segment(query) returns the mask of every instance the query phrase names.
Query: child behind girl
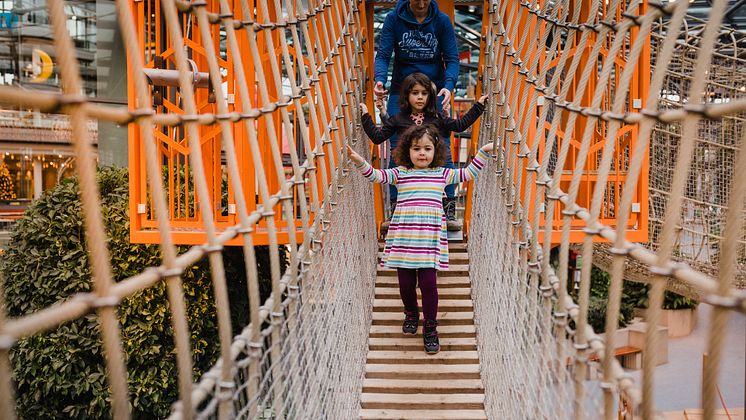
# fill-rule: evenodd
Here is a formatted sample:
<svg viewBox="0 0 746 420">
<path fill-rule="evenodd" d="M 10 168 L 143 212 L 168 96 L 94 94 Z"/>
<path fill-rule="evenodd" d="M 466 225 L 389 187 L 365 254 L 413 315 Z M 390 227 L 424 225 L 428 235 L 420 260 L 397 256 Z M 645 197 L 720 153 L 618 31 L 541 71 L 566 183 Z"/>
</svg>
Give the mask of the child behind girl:
<svg viewBox="0 0 746 420">
<path fill-rule="evenodd" d="M 400 101 L 400 112 L 386 119 L 381 128 L 376 127 L 365 105 L 361 103 L 363 129 L 374 144 L 380 144 L 391 138 L 390 150 L 396 150 L 396 139 L 395 134 L 400 135 L 407 129 L 414 125 L 433 124 L 437 129 L 439 136 L 445 144 L 447 152 L 443 167 L 454 168 L 451 158 L 450 147 L 450 138 L 451 132 L 461 132 L 470 127 L 479 117 L 483 113 L 487 96 L 480 97 L 462 118 L 454 119 L 437 111 L 436 104 L 436 95 L 434 85 L 428 77 L 421 73 L 413 73 L 405 78 L 401 86 Z M 445 188 L 446 196 L 443 202 L 446 212 L 448 230 L 460 230 L 455 218 L 455 186 L 450 185 Z M 396 204 L 397 191 L 395 187 L 390 187 L 392 207 Z M 393 160 L 389 163 L 389 169 L 395 166 Z"/>
<path fill-rule="evenodd" d="M 388 267 L 397 268 L 400 294 L 405 310 L 405 317 L 402 329 L 405 334 L 416 334 L 419 321 L 419 311 L 416 293 L 416 286 L 419 279 L 424 317 L 423 328 L 424 348 L 427 353 L 435 355 L 440 349 L 437 331 L 438 290 L 436 285 L 437 270 L 448 269 L 448 245 L 446 225 L 441 199 L 445 186 L 471 180 L 485 166 L 493 149 L 493 142 L 482 147 L 469 165 L 463 169 L 442 168 L 448 151 L 435 125 L 413 125 L 403 133 L 393 155 L 398 167 L 381 170 L 375 169 L 348 146 L 347 154 L 366 178 L 373 182 L 395 185 L 399 188 L 398 201 L 386 237 L 384 253 L 381 264 Z"/>
</svg>

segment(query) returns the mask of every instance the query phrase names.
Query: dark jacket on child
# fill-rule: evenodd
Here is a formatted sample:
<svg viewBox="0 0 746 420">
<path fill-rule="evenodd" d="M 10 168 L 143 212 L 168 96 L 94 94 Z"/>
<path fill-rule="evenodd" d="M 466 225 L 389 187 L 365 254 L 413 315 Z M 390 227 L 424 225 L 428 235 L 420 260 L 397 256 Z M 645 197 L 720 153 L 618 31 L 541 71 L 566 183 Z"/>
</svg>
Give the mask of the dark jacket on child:
<svg viewBox="0 0 746 420">
<path fill-rule="evenodd" d="M 368 112 L 362 115 L 362 122 L 364 130 L 373 143 L 377 144 L 381 144 L 395 134 L 400 134 L 415 123 L 412 119 L 409 112 L 401 112 L 384 120 L 383 124 L 380 128 L 376 126 Z M 456 119 L 451 118 L 441 113 L 434 116 L 425 115 L 423 124 L 432 124 L 438 127 L 441 138 L 445 139 L 450 137 L 451 132 L 462 132 L 472 125 L 480 117 L 486 107 L 479 102 L 475 102 L 466 114 L 460 118 Z"/>
</svg>

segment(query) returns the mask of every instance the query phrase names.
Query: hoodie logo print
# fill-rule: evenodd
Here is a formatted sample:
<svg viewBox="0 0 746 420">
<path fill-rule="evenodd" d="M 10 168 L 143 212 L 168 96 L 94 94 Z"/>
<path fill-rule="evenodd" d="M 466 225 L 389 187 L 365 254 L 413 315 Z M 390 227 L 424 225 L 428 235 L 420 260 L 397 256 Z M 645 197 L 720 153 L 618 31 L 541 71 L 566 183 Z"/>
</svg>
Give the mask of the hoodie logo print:
<svg viewBox="0 0 746 420">
<path fill-rule="evenodd" d="M 417 30 L 410 30 L 402 34 L 402 37 L 398 44 L 402 55 L 411 59 L 433 59 L 435 56 L 438 49 L 438 41 L 436 36 L 431 33 L 423 33 Z"/>
</svg>

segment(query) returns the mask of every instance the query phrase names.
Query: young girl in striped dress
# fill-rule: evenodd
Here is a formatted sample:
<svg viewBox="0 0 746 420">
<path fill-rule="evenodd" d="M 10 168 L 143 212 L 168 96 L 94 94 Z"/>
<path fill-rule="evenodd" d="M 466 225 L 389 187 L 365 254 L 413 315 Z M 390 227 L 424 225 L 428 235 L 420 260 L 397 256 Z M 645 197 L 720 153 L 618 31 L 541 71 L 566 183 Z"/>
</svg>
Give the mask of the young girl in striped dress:
<svg viewBox="0 0 746 420">
<path fill-rule="evenodd" d="M 397 269 L 400 293 L 405 310 L 405 318 L 402 326 L 404 334 L 416 334 L 419 321 L 419 311 L 416 292 L 418 281 L 421 290 L 424 318 L 423 327 L 424 347 L 427 354 L 436 354 L 440 349 L 437 331 L 438 290 L 436 285 L 437 270 L 448 269 L 448 246 L 446 222 L 441 199 L 446 185 L 468 181 L 474 178 L 487 163 L 494 143 L 488 143 L 482 147 L 469 165 L 463 169 L 441 168 L 448 150 L 439 136 L 439 130 L 433 124 L 413 125 L 402 134 L 393 156 L 399 166 L 391 169 L 376 170 L 348 146 L 347 151 L 348 155 L 365 177 L 373 182 L 396 185 L 399 190 L 396 208 L 387 233 L 382 265 Z"/>
</svg>

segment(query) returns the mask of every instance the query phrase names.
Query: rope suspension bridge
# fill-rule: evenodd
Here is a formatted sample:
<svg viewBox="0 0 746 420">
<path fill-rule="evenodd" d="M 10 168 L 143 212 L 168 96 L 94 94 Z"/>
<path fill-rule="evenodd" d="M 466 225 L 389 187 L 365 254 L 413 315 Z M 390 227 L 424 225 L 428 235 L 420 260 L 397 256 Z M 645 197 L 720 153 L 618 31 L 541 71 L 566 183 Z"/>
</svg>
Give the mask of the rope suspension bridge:
<svg viewBox="0 0 746 420">
<path fill-rule="evenodd" d="M 477 90 L 491 98 L 467 148 L 472 157 L 481 144 L 495 140 L 494 160 L 466 190 L 463 241 L 451 241 L 451 268 L 439 278 L 442 351 L 434 357 L 423 354 L 420 343 L 400 334 L 401 310 L 392 270 L 377 269 L 379 228 L 383 217 L 382 190 L 357 174 L 343 151 L 347 144 L 380 167 L 379 149 L 370 146 L 360 124 L 359 103 L 372 107 L 373 3 L 351 0 L 211 0 L 115 1 L 130 67 L 129 110 L 91 104 L 80 93 L 81 76 L 67 29 L 63 0 L 47 0 L 63 90 L 59 94 L 35 93 L 0 85 L 0 103 L 70 115 L 94 286 L 91 291 L 16 319 L 0 311 L 0 411 L 5 419 L 15 418 L 15 397 L 9 354 L 18 341 L 94 312 L 100 323 L 113 418 L 130 418 L 130 400 L 117 308 L 120 301 L 162 282 L 166 284 L 178 366 L 179 397 L 170 418 L 382 419 L 389 418 L 615 418 L 622 409 L 651 420 L 659 415 L 653 399 L 656 357 L 643 357 L 643 382 L 633 382 L 614 355 L 623 280 L 645 280 L 651 284 L 646 324 L 656 326 L 665 289 L 675 290 L 714 305 L 702 389 L 703 418 L 714 419 L 727 318 L 746 314 L 744 207 L 746 170 L 745 136 L 746 96 L 736 37 L 721 27 L 728 1 L 713 0 L 708 20 L 692 30 L 686 17 L 689 1 L 484 1 Z M 129 127 L 132 241 L 160 243 L 162 264 L 115 284 L 106 243 L 86 120 L 112 121 Z M 193 383 L 191 347 L 181 277 L 183 270 L 206 258 L 210 265 L 219 325 L 220 359 L 197 383 Z M 250 323 L 233 338 L 222 252 L 224 245 L 241 245 L 247 270 Z M 605 333 L 597 334 L 588 323 L 591 265 L 594 261 L 608 270 L 611 278 Z M 261 303 L 254 245 L 270 247 L 271 296 Z M 577 300 L 568 291 L 569 253 L 573 246 L 583 255 Z M 654 326 L 647 329 L 642 355 L 654 355 L 659 344 Z M 280 266 L 280 249 L 288 250 L 288 266 Z M 188 252 L 177 255 L 176 244 L 193 244 Z M 553 264 L 549 253 L 558 245 L 560 257 Z"/>
</svg>

